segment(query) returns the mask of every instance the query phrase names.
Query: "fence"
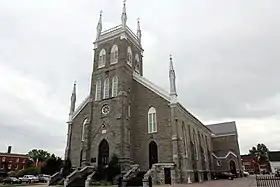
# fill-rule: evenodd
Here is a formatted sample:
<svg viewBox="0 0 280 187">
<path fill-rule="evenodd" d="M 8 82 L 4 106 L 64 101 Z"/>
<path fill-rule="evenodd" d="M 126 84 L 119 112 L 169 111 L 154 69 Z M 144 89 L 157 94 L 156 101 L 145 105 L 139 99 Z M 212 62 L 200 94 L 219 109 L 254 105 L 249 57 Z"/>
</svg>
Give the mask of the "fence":
<svg viewBox="0 0 280 187">
<path fill-rule="evenodd" d="M 257 187 L 280 187 L 280 177 L 276 177 L 273 175 L 256 175 L 256 179 Z"/>
</svg>

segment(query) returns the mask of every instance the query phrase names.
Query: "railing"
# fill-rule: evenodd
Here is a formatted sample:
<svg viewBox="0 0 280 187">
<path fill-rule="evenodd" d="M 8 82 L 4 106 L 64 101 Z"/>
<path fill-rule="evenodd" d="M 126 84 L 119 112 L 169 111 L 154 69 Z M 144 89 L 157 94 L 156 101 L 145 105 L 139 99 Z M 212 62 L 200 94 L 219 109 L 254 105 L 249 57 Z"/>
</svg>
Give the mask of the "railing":
<svg viewBox="0 0 280 187">
<path fill-rule="evenodd" d="M 279 187 L 280 185 L 280 177 L 276 177 L 272 175 L 256 175 L 256 181 L 257 187 Z"/>
</svg>

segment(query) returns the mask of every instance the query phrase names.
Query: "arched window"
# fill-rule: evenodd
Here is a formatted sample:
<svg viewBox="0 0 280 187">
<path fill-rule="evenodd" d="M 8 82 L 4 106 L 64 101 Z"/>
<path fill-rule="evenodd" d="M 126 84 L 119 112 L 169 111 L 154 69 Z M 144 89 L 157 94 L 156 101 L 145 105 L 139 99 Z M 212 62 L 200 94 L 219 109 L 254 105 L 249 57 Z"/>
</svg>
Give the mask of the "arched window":
<svg viewBox="0 0 280 187">
<path fill-rule="evenodd" d="M 187 158 L 188 156 L 188 150 L 187 139 L 187 135 L 186 128 L 184 122 L 182 122 L 182 126 L 183 140 L 184 147 L 185 153 L 184 153 Z"/>
<path fill-rule="evenodd" d="M 101 100 L 101 81 L 99 78 L 96 82 L 96 88 L 95 99 L 96 101 Z"/>
<path fill-rule="evenodd" d="M 114 78 L 113 76 L 112 83 L 112 97 L 116 97 L 118 94 L 118 78 L 116 75 Z"/>
<path fill-rule="evenodd" d="M 127 61 L 128 65 L 132 66 L 132 51 L 130 45 L 127 49 Z"/>
<path fill-rule="evenodd" d="M 88 121 L 86 120 L 88 119 L 85 119 L 82 125 L 81 139 L 81 141 L 84 141 L 85 139 L 85 127 Z"/>
<path fill-rule="evenodd" d="M 109 98 L 109 78 L 106 78 L 104 81 L 104 88 L 103 95 L 103 99 Z"/>
<path fill-rule="evenodd" d="M 117 45 L 113 45 L 112 50 L 111 48 L 110 62 L 112 64 L 114 64 L 118 62 L 118 46 Z"/>
<path fill-rule="evenodd" d="M 99 54 L 98 68 L 101 68 L 105 66 L 106 62 L 106 50 L 104 49 L 102 49 Z"/>
<path fill-rule="evenodd" d="M 140 71 L 140 61 L 139 56 L 137 53 L 135 56 L 135 70 L 138 74 Z"/>
<path fill-rule="evenodd" d="M 193 129 L 193 136 L 195 149 L 196 155 L 196 159 L 197 161 L 199 157 L 197 156 L 199 156 L 198 153 L 198 148 L 197 135 L 195 131 Z"/>
<path fill-rule="evenodd" d="M 148 115 L 148 133 L 152 133 L 157 132 L 157 124 L 156 113 L 156 109 L 154 107 L 150 107 L 152 108 L 149 108 Z"/>
</svg>

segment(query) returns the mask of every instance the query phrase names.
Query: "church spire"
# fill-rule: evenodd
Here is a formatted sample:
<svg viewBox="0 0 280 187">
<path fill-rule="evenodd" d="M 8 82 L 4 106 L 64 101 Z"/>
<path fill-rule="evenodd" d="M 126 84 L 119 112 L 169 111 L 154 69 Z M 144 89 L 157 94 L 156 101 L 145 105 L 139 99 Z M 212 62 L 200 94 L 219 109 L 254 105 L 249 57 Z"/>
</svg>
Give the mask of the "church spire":
<svg viewBox="0 0 280 187">
<path fill-rule="evenodd" d="M 170 87 L 170 91 L 171 103 L 175 103 L 177 102 L 177 98 L 176 83 L 176 79 L 175 72 L 172 59 L 172 55 L 170 55 L 170 62 L 169 73 Z"/>
<path fill-rule="evenodd" d="M 126 29 L 127 16 L 126 11 L 126 0 L 124 0 L 123 3 L 123 9 L 121 18 L 122 22 L 122 25 L 123 29 Z"/>
<path fill-rule="evenodd" d="M 101 34 L 102 28 L 102 11 L 100 11 L 99 21 L 97 27 L 97 33 L 96 40 L 98 40 Z"/>
<path fill-rule="evenodd" d="M 70 111 L 69 116 L 69 120 L 73 119 L 72 118 L 72 116 L 75 110 L 76 96 L 76 82 L 74 82 L 73 89 L 71 97 Z"/>
<path fill-rule="evenodd" d="M 137 25 L 137 36 L 141 44 L 141 38 L 142 34 L 141 36 L 140 22 L 140 18 L 138 18 Z"/>
</svg>

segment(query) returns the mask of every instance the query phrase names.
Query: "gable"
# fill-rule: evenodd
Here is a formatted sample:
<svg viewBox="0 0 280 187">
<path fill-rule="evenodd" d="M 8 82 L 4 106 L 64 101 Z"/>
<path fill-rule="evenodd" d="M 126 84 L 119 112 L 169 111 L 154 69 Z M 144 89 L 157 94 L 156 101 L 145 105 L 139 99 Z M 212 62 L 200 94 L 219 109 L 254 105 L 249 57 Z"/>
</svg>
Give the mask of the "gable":
<svg viewBox="0 0 280 187">
<path fill-rule="evenodd" d="M 139 83 L 144 86 L 148 89 L 155 93 L 159 96 L 166 100 L 166 101 L 170 102 L 170 97 L 168 93 L 163 89 L 153 83 L 147 79 L 142 76 L 139 75 L 135 73 L 133 73 L 133 79 Z"/>
<path fill-rule="evenodd" d="M 87 104 L 88 102 L 89 104 L 90 98 L 89 94 L 77 108 L 74 112 L 71 120 L 73 120 L 83 109 Z"/>
</svg>

